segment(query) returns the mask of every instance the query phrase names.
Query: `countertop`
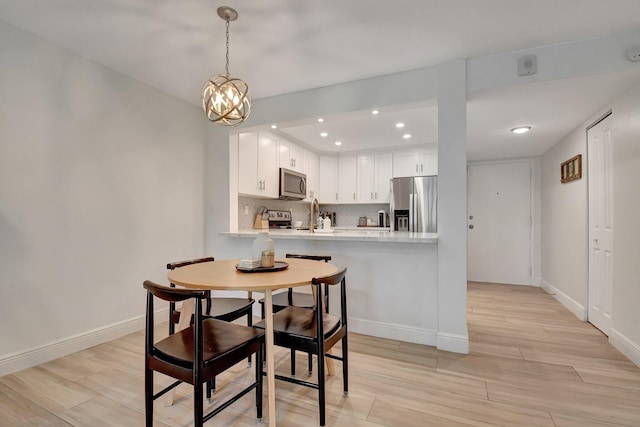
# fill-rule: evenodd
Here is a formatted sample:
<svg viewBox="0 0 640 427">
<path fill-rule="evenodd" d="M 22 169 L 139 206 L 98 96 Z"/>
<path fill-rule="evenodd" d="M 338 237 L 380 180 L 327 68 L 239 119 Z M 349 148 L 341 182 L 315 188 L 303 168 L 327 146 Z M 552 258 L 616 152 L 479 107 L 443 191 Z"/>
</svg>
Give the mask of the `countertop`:
<svg viewBox="0 0 640 427">
<path fill-rule="evenodd" d="M 362 229 L 364 230 L 342 229 L 336 228 L 330 233 L 319 231 L 312 233 L 307 230 L 277 229 L 245 229 L 234 232 L 223 232 L 218 234 L 223 236 L 245 238 L 254 238 L 260 232 L 267 231 L 272 239 L 322 240 L 335 241 L 360 241 L 388 243 L 437 243 L 438 238 L 437 233 L 396 232 Z"/>
</svg>

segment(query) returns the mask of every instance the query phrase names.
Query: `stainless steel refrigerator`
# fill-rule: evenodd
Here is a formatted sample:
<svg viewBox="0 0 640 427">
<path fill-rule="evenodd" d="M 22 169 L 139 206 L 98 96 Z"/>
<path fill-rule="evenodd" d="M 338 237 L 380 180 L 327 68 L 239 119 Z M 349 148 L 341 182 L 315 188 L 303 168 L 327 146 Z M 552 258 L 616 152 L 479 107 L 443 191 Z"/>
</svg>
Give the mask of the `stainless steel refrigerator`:
<svg viewBox="0 0 640 427">
<path fill-rule="evenodd" d="M 437 232 L 437 176 L 424 176 L 420 177 L 395 178 L 390 180 L 390 218 L 392 227 L 394 231 L 428 232 L 433 233 Z"/>
</svg>

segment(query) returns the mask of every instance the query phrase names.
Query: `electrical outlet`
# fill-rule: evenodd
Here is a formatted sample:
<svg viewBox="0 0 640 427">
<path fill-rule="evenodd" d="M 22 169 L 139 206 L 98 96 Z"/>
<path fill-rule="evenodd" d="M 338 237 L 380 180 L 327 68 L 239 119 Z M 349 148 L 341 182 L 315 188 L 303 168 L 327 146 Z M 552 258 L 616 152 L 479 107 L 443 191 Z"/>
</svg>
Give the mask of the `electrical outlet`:
<svg viewBox="0 0 640 427">
<path fill-rule="evenodd" d="M 244 213 L 245 215 L 249 215 L 249 207 L 250 206 L 246 205 L 244 207 Z"/>
</svg>

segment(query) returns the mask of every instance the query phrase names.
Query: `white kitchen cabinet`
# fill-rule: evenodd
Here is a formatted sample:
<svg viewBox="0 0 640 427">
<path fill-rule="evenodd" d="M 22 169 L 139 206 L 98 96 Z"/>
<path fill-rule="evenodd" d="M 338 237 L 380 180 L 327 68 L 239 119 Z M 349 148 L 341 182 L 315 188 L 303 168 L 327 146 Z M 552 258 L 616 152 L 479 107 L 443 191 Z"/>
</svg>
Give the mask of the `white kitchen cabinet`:
<svg viewBox="0 0 640 427">
<path fill-rule="evenodd" d="M 238 155 L 239 161 L 238 174 L 238 192 L 245 195 L 278 198 L 278 142 L 277 138 L 270 134 L 261 132 L 252 132 L 239 134 L 238 145 Z"/>
<path fill-rule="evenodd" d="M 389 203 L 389 181 L 392 177 L 392 169 L 393 165 L 391 152 L 382 154 L 373 154 L 361 155 L 357 157 L 357 203 Z"/>
<path fill-rule="evenodd" d="M 419 150 L 420 158 L 420 163 L 421 167 L 420 174 L 421 176 L 438 175 L 438 168 L 437 149 L 433 148 L 428 148 Z"/>
<path fill-rule="evenodd" d="M 320 180 L 319 169 L 319 156 L 316 154 L 308 150 L 304 150 L 304 157 L 305 167 L 307 178 L 307 199 L 311 200 L 319 197 L 319 184 Z"/>
<path fill-rule="evenodd" d="M 338 158 L 331 156 L 321 156 L 319 158 L 319 186 L 318 184 L 319 194 L 318 199 L 320 203 L 338 203 L 338 184 L 339 180 L 338 175 Z"/>
<path fill-rule="evenodd" d="M 348 156 L 338 158 L 338 203 L 357 203 L 357 156 Z"/>
<path fill-rule="evenodd" d="M 304 151 L 301 147 L 290 141 L 281 137 L 279 143 L 279 163 L 280 167 L 305 173 L 304 155 Z"/>
<path fill-rule="evenodd" d="M 437 149 L 433 148 L 424 148 L 420 149 L 399 151 L 393 153 L 393 177 L 405 177 L 416 176 L 437 175 Z"/>
<path fill-rule="evenodd" d="M 377 154 L 375 157 L 375 185 L 374 194 L 376 203 L 389 203 L 390 184 L 390 180 L 393 176 L 393 157 L 391 153 L 384 154 Z"/>
<path fill-rule="evenodd" d="M 359 203 L 375 203 L 375 155 L 361 155 L 357 157 L 357 199 Z"/>
</svg>

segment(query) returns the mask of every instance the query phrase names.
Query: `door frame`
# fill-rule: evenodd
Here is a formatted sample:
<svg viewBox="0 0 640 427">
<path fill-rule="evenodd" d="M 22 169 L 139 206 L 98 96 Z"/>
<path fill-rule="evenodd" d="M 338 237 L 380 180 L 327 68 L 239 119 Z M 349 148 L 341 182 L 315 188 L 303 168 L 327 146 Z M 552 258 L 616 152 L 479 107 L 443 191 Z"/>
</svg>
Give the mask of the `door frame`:
<svg viewBox="0 0 640 427">
<path fill-rule="evenodd" d="M 530 286 L 540 287 L 540 267 L 539 262 L 540 258 L 538 248 L 538 241 L 535 237 L 540 227 L 539 221 L 541 216 L 539 212 L 540 203 L 535 203 L 540 199 L 538 178 L 539 174 L 540 160 L 536 161 L 536 157 L 525 157 L 521 158 L 514 158 L 497 160 L 475 161 L 467 162 L 467 177 L 469 166 L 517 163 L 521 163 L 525 162 L 529 164 L 530 172 L 530 212 L 531 222 L 529 240 L 530 245 L 529 256 L 530 271 L 529 276 L 530 282 Z M 467 222 L 469 215 L 467 203 Z M 469 196 L 467 186 L 467 201 Z M 467 234 L 469 233 L 467 223 Z"/>
<path fill-rule="evenodd" d="M 586 304 L 584 310 L 583 321 L 589 322 L 590 294 L 590 266 L 589 262 L 590 256 L 590 201 L 589 199 L 590 187 L 589 176 L 590 172 L 588 168 L 589 160 L 589 148 L 588 144 L 589 138 L 589 131 L 596 126 L 605 120 L 613 114 L 613 110 L 611 108 L 585 128 L 585 146 L 584 144 L 585 159 L 584 164 L 587 164 L 586 173 L 587 184 L 586 189 L 586 241 L 587 243 L 585 249 L 586 263 L 585 261 L 586 271 L 585 276 L 586 278 L 584 291 Z M 591 323 L 592 326 L 597 327 Z"/>
</svg>

